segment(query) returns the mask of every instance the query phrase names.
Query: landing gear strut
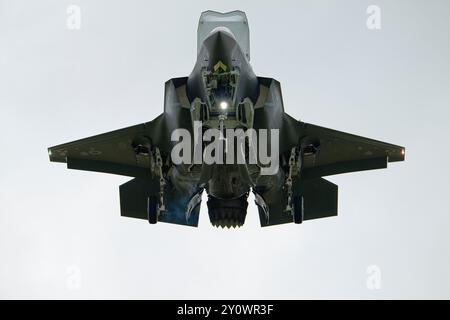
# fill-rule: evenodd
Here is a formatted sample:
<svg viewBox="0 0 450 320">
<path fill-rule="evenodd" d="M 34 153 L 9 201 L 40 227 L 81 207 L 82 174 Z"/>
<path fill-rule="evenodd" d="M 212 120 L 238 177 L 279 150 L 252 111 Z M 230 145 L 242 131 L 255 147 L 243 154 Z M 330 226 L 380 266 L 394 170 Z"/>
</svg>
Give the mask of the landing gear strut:
<svg viewBox="0 0 450 320">
<path fill-rule="evenodd" d="M 147 212 L 148 220 L 150 224 L 155 224 L 157 223 L 158 213 L 158 201 L 157 197 L 153 196 L 151 196 L 147 198 Z"/>
<path fill-rule="evenodd" d="M 164 202 L 164 189 L 166 185 L 166 181 L 164 178 L 162 167 L 163 167 L 163 163 L 161 155 L 159 148 L 156 147 L 151 153 L 150 158 L 152 177 L 156 177 L 159 181 L 159 186 L 160 188 L 158 196 L 149 196 L 147 199 L 147 212 L 148 220 L 150 224 L 156 224 L 158 220 L 159 215 L 166 210 Z"/>
<path fill-rule="evenodd" d="M 304 212 L 304 201 L 303 196 L 294 196 L 293 201 L 293 220 L 295 224 L 300 224 L 303 222 Z"/>
</svg>

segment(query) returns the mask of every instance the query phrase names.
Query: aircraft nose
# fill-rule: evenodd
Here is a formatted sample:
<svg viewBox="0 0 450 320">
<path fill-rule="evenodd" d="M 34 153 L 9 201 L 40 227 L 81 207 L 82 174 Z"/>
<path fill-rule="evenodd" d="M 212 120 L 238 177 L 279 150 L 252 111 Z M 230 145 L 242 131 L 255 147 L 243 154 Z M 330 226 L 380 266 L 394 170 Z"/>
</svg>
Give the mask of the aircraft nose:
<svg viewBox="0 0 450 320">
<path fill-rule="evenodd" d="M 217 63 L 217 61 L 221 61 L 227 65 L 231 65 L 231 56 L 235 50 L 238 45 L 235 37 L 231 31 L 227 28 L 223 27 L 219 27 L 212 30 L 209 36 L 203 41 L 203 46 L 207 53 L 208 59 L 210 63 Z"/>
<path fill-rule="evenodd" d="M 209 35 L 207 38 L 214 35 L 224 35 L 231 38 L 236 39 L 234 35 L 230 29 L 226 27 L 222 26 L 219 26 L 210 31 Z"/>
</svg>

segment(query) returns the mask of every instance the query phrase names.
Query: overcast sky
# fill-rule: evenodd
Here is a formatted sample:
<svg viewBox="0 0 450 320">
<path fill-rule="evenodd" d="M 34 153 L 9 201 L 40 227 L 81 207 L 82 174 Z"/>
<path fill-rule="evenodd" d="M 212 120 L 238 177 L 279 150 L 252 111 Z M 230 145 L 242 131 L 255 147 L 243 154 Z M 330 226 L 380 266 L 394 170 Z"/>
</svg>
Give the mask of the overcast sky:
<svg viewBox="0 0 450 320">
<path fill-rule="evenodd" d="M 260 1 L 125 1 L 97 0 L 46 1 L 0 0 L 0 242 L 0 298 L 365 298 L 450 298 L 449 138 L 450 100 L 450 1 L 280 1 L 262 5 Z M 281 82 L 286 111 L 296 119 L 400 145 L 406 146 L 406 162 L 389 164 L 388 169 L 333 176 L 328 179 L 339 185 L 339 217 L 261 229 L 252 196 L 246 222 L 239 230 L 224 230 L 211 227 L 204 202 L 198 229 L 165 224 L 150 225 L 145 221 L 120 217 L 118 187 L 130 178 L 104 174 L 69 170 L 63 165 L 48 162 L 47 147 L 151 120 L 162 112 L 164 81 L 189 74 L 196 59 L 196 31 L 200 12 L 210 9 L 221 11 L 242 10 L 247 13 L 251 34 L 251 62 L 257 75 L 275 78 Z M 377 5 L 381 10 L 381 29 L 370 30 L 366 26 L 368 5 Z M 67 8 L 72 4 L 81 9 L 81 29 L 72 31 L 67 25 Z"/>
</svg>

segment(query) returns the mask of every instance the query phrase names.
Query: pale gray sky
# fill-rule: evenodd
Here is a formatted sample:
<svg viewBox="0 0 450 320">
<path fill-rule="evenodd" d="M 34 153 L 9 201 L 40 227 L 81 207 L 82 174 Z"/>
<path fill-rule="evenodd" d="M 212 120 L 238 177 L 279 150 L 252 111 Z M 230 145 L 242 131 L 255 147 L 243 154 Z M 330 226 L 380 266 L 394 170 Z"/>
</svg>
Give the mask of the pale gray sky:
<svg viewBox="0 0 450 320">
<path fill-rule="evenodd" d="M 450 3 L 446 1 L 279 1 L 271 5 L 257 1 L 133 1 L 89 0 L 53 1 L 0 0 L 0 147 L 2 151 L 0 177 L 0 298 L 365 298 L 450 298 L 450 211 L 448 205 L 449 178 L 450 60 Z M 252 197 L 245 226 L 238 230 L 221 230 L 210 226 L 205 204 L 198 229 L 162 224 L 150 225 L 146 222 L 120 217 L 118 186 L 129 178 L 103 174 L 67 170 L 64 165 L 49 163 L 46 147 L 150 120 L 162 112 L 164 80 L 189 74 L 196 58 L 196 30 L 200 12 L 210 9 L 221 11 L 244 10 L 249 18 L 251 45 L 251 62 L 257 75 L 277 78 L 281 82 L 286 111 L 297 119 L 405 146 L 407 161 L 390 165 L 388 169 L 336 176 L 329 179 L 339 185 L 339 217 L 261 229 Z M 71 3 L 81 7 L 81 30 L 68 31 L 66 9 Z M 381 7 L 381 30 L 368 30 L 366 9 L 371 3 Z M 371 291 L 367 286 L 367 268 L 373 265 L 381 272 L 381 289 Z"/>
</svg>

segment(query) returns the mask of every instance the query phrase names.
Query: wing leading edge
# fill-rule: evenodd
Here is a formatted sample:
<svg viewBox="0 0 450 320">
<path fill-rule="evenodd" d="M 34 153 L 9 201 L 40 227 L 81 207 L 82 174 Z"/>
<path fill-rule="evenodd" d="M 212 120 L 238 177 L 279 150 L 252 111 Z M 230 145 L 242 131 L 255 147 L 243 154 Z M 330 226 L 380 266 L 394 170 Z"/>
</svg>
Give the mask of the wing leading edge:
<svg viewBox="0 0 450 320">
<path fill-rule="evenodd" d="M 384 142 L 326 128 L 303 122 L 298 122 L 298 126 L 300 134 L 299 143 L 303 151 L 302 178 L 314 178 L 343 173 L 367 170 L 386 168 L 388 162 L 404 161 L 405 151 L 404 147 Z"/>
<path fill-rule="evenodd" d="M 67 163 L 67 168 L 81 170 L 101 172 L 136 177 L 150 177 L 150 164 L 148 155 L 152 146 L 155 128 L 161 121 L 161 116 L 153 121 L 98 135 L 51 147 L 48 150 L 50 161 L 55 162 Z"/>
</svg>

